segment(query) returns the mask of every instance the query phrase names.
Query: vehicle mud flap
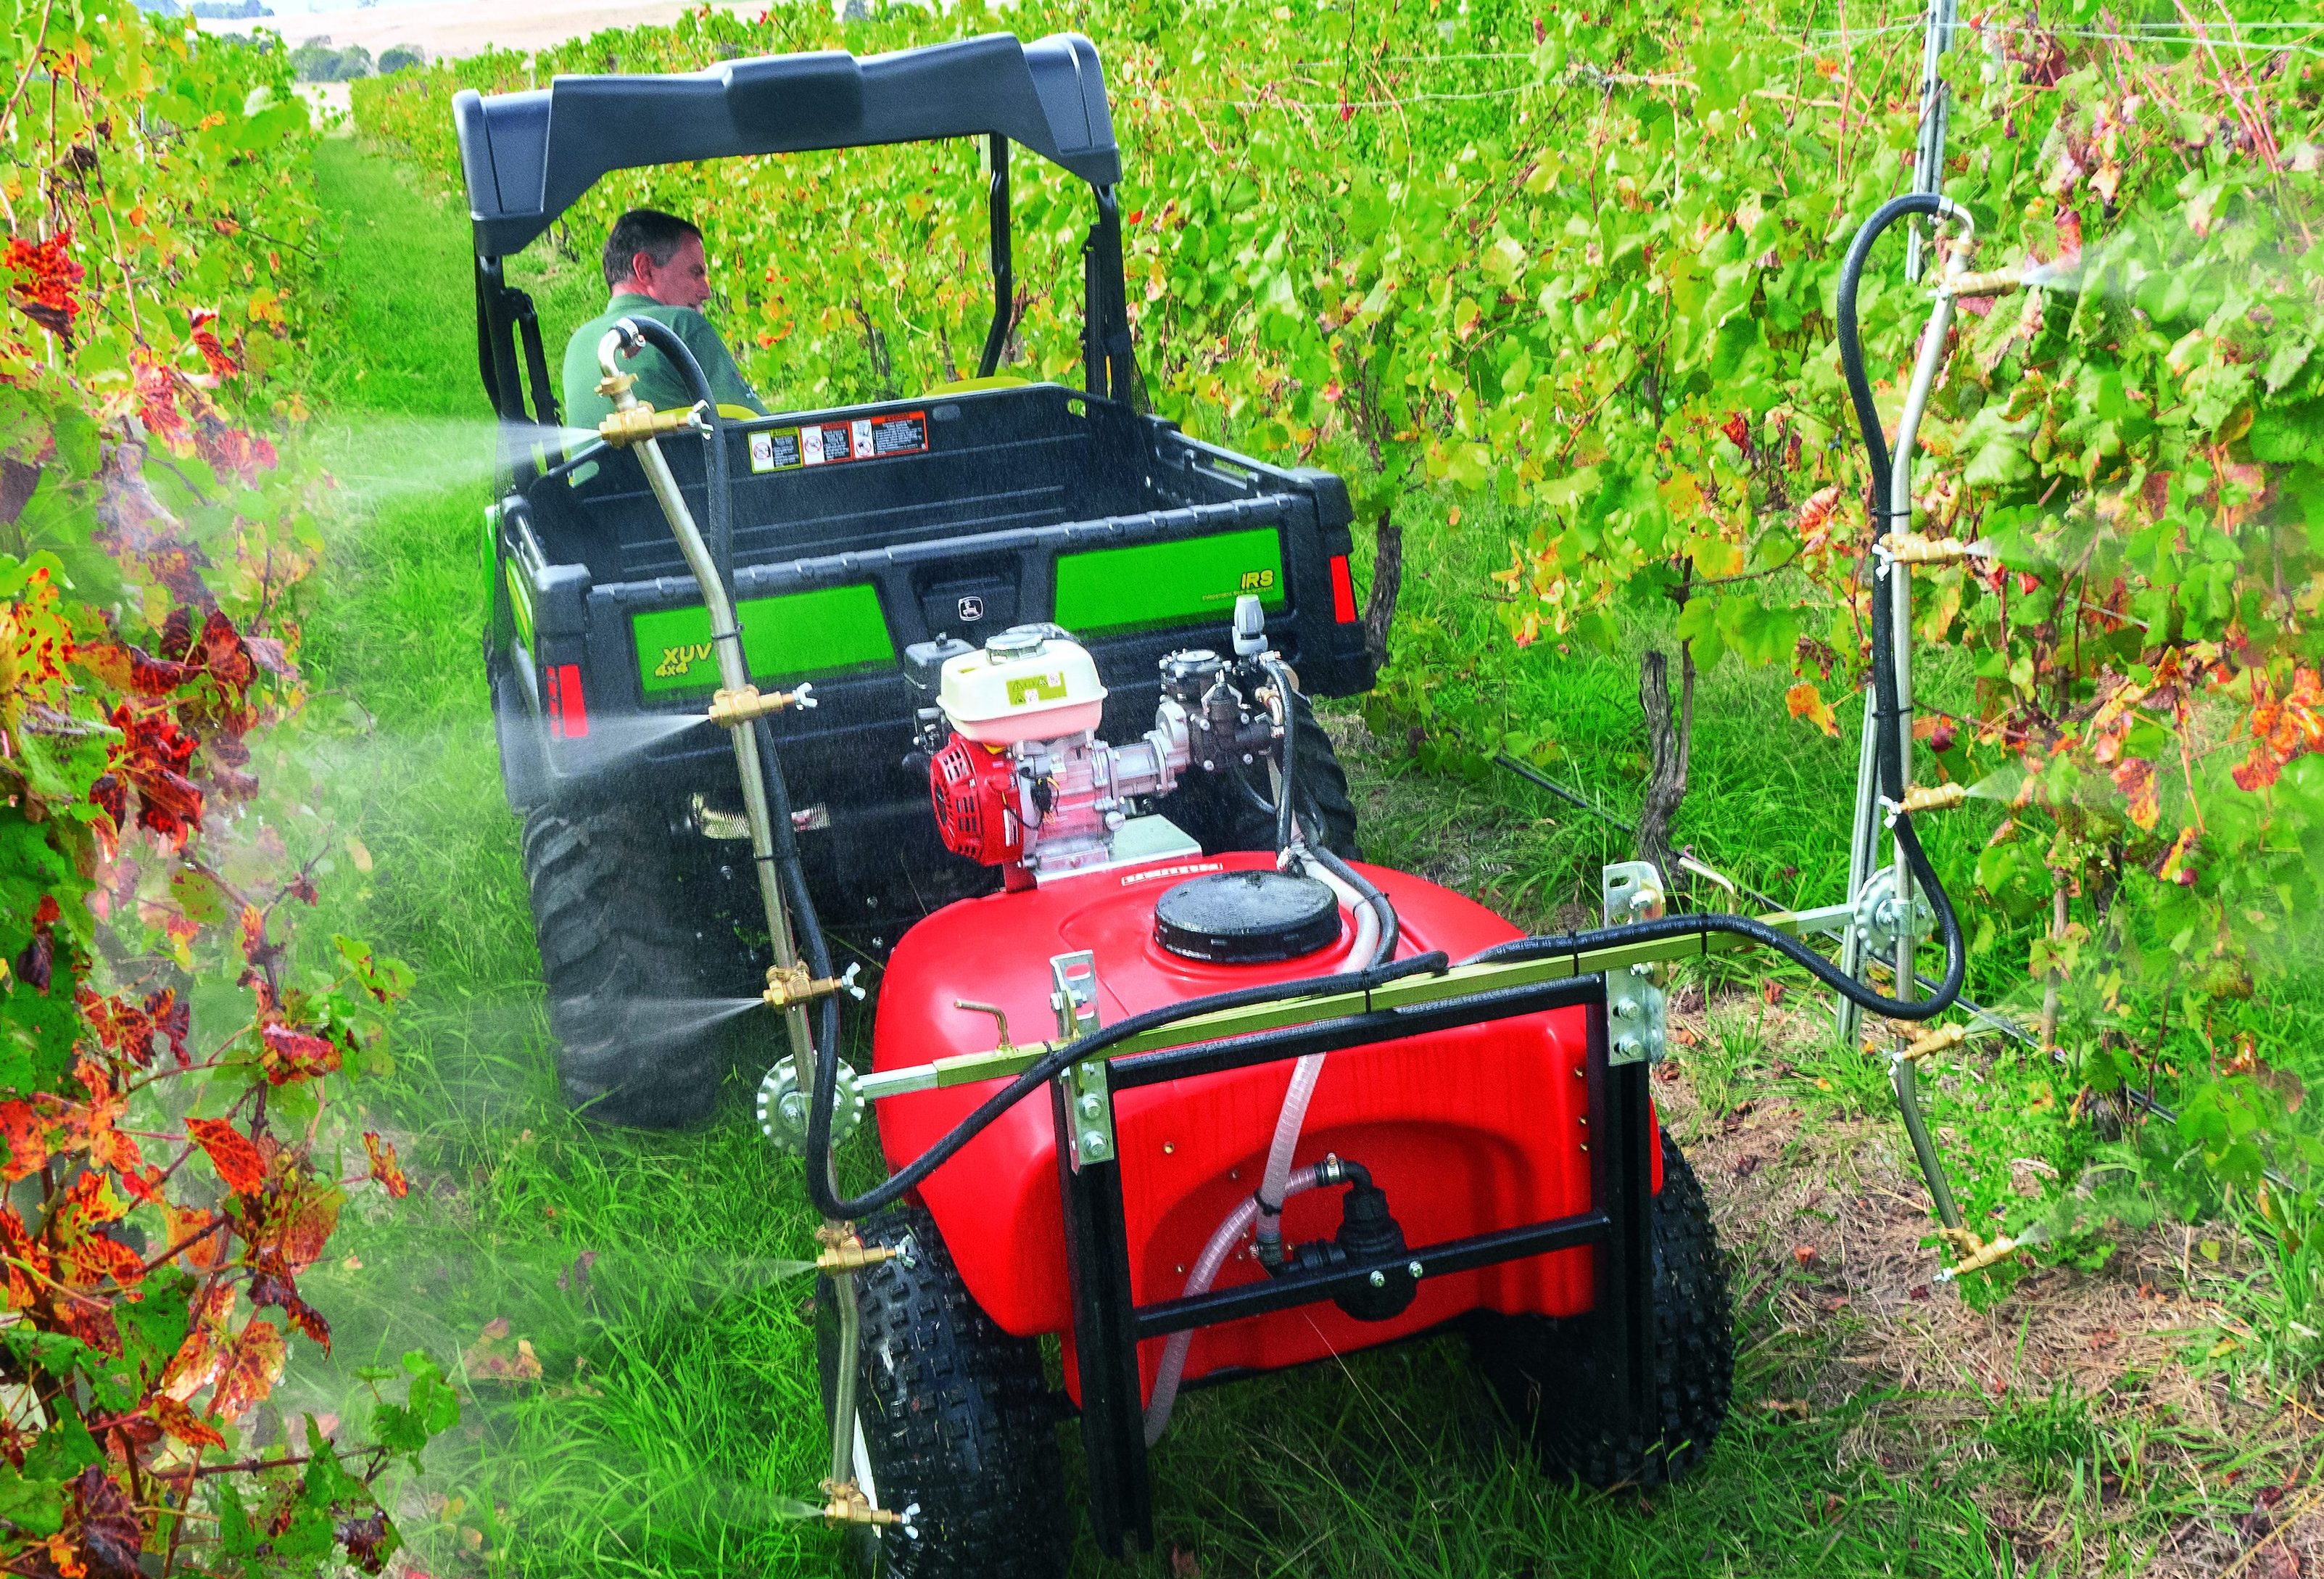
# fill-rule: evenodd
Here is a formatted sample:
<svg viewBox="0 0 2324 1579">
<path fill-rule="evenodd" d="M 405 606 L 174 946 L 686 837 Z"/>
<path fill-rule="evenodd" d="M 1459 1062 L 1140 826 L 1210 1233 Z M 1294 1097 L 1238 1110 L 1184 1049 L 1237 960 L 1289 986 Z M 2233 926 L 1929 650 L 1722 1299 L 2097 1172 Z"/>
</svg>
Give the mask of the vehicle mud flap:
<svg viewBox="0 0 2324 1579">
<path fill-rule="evenodd" d="M 1081 1432 L 1087 1462 L 1089 1507 L 1097 1547 L 1107 1557 L 1125 1556 L 1154 1547 L 1152 1497 L 1144 1433 L 1140 1381 L 1132 1328 L 1133 1307 L 1120 1164 L 1115 1159 L 1075 1164 L 1073 1126 L 1063 1084 L 1052 1083 L 1052 1097 L 1080 1392 Z"/>
</svg>

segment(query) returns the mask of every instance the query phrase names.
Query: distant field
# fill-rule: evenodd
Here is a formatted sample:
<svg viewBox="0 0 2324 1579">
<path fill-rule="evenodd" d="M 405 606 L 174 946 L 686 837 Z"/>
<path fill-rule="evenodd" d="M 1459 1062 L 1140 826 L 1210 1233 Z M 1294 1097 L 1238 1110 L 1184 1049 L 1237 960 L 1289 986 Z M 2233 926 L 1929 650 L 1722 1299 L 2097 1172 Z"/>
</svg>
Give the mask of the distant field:
<svg viewBox="0 0 2324 1579">
<path fill-rule="evenodd" d="M 200 25 L 207 32 L 248 33 L 260 29 L 278 33 L 292 44 L 320 37 L 337 46 L 362 45 L 375 57 L 392 44 L 417 45 L 431 59 L 474 54 L 490 46 L 531 51 L 606 29 L 667 24 L 700 5 L 678 0 L 633 0 L 624 4 L 602 0 L 550 0 L 547 3 L 500 9 L 463 4 L 431 4 L 234 20 L 205 20 Z M 728 5 L 721 8 L 752 12 L 764 7 Z"/>
</svg>

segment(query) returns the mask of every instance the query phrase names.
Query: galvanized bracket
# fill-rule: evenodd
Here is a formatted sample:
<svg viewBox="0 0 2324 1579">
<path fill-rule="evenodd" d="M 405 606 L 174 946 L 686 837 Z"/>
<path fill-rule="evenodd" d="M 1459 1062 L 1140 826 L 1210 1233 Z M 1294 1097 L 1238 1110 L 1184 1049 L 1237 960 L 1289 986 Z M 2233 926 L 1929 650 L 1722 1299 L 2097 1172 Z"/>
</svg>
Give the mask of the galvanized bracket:
<svg viewBox="0 0 2324 1579">
<path fill-rule="evenodd" d="M 1609 1066 L 1661 1062 L 1665 1053 L 1667 1009 L 1661 965 L 1634 963 L 1606 971 L 1609 1038 Z M 1601 894 L 1605 923 L 1610 927 L 1662 917 L 1666 912 L 1661 874 L 1652 863 L 1635 861 L 1609 864 L 1601 869 Z"/>
<path fill-rule="evenodd" d="M 1115 1155 L 1114 1124 L 1107 1064 L 1102 1057 L 1074 1064 L 1057 1077 L 1074 1136 L 1074 1160 L 1075 1167 L 1111 1160 Z M 1056 1012 L 1059 1041 L 1070 1043 L 1098 1029 L 1097 975 L 1093 952 L 1083 950 L 1051 957 L 1052 983 L 1051 1004 Z"/>
</svg>

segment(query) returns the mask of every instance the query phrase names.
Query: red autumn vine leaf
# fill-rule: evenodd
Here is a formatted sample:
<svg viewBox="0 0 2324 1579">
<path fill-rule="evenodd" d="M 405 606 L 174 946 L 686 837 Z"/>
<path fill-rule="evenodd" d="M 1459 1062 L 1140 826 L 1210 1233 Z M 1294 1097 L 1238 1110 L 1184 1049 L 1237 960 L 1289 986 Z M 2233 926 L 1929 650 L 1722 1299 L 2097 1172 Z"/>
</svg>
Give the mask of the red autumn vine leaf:
<svg viewBox="0 0 2324 1579">
<path fill-rule="evenodd" d="M 287 1360 L 287 1348 L 282 1334 L 270 1320 L 254 1319 L 235 1336 L 220 1366 L 208 1414 L 210 1417 L 232 1421 L 268 1398 Z"/>
<path fill-rule="evenodd" d="M 261 1063 L 270 1084 L 278 1086 L 334 1072 L 340 1067 L 342 1054 L 339 1046 L 327 1039 L 275 1023 L 263 1027 Z"/>
<path fill-rule="evenodd" d="M 156 1396 L 154 1416 L 161 1427 L 171 1437 L 189 1447 L 216 1447 L 224 1445 L 225 1438 L 217 1430 L 196 1416 L 185 1403 L 165 1393 Z"/>
<path fill-rule="evenodd" d="M 188 1132 L 208 1157 L 224 1182 L 238 1195 L 254 1195 L 263 1187 L 266 1176 L 265 1159 L 250 1139 L 235 1130 L 229 1122 L 222 1119 L 191 1118 L 185 1122 Z"/>
<path fill-rule="evenodd" d="M 364 1131 L 362 1138 L 370 1161 L 370 1177 L 383 1184 L 392 1198 L 403 1198 L 409 1192 L 409 1183 L 400 1166 L 394 1147 L 375 1131 Z"/>
<path fill-rule="evenodd" d="M 140 1560 L 143 1541 L 143 1523 L 128 1493 L 99 1465 L 90 1465 L 72 1482 L 71 1508 L 65 1532 L 70 1548 L 79 1559 L 79 1567 L 92 1579 L 137 1579 L 143 1572 Z M 57 1571 L 67 1572 L 60 1563 Z"/>
<path fill-rule="evenodd" d="M 0 266 L 19 276 L 10 286 L 8 293 L 11 303 L 42 327 L 58 335 L 69 351 L 72 346 L 74 321 L 82 309 L 76 293 L 85 276 L 85 269 L 69 255 L 73 233 L 68 225 L 44 241 L 34 243 L 13 236 L 0 258 Z"/>
</svg>

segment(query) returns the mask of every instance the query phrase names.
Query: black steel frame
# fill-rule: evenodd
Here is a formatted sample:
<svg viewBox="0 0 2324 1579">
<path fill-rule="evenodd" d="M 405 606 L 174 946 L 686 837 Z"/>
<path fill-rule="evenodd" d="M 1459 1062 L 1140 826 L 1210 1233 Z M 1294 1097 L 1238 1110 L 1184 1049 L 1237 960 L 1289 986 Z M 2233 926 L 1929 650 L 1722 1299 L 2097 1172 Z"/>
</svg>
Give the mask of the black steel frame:
<svg viewBox="0 0 2324 1579">
<path fill-rule="evenodd" d="M 1589 1355 L 1589 1384 L 1572 1402 L 1620 1437 L 1649 1429 L 1653 1371 L 1651 1314 L 1651 1168 L 1646 1065 L 1609 1066 L 1605 978 L 1596 975 L 1497 990 L 1408 1008 L 1371 1011 L 1299 1026 L 1120 1058 L 1106 1067 L 1109 1095 L 1155 1084 L 1576 1005 L 1587 1009 L 1586 1066 L 1592 1206 L 1581 1214 L 1412 1248 L 1391 1260 L 1355 1262 L 1142 1306 L 1134 1302 L 1119 1159 L 1077 1164 L 1064 1083 L 1052 1089 L 1092 1521 L 1100 1549 L 1113 1557 L 1153 1547 L 1152 1503 L 1136 1347 L 1140 1341 L 1328 1299 L 1367 1283 L 1375 1273 L 1407 1279 L 1414 1261 L 1431 1278 L 1586 1245 L 1596 1247 L 1594 1309 L 1574 1325 Z"/>
</svg>

